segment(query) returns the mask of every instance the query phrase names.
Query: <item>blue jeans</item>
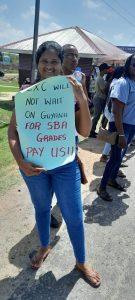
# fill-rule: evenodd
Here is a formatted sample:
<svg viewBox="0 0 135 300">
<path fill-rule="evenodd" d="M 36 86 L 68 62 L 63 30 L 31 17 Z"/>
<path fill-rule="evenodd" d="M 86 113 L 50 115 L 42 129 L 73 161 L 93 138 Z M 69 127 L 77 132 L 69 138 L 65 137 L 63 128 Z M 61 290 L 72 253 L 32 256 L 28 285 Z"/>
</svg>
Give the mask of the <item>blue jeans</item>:
<svg viewBox="0 0 135 300">
<path fill-rule="evenodd" d="M 35 210 L 36 223 L 38 230 L 41 243 L 42 246 L 47 247 L 50 242 L 50 216 L 52 197 L 53 193 L 55 193 L 57 200 L 59 206 L 67 227 L 68 232 L 73 248 L 76 259 L 79 263 L 85 263 L 85 247 L 84 234 L 83 211 L 81 197 L 81 183 L 80 172 L 76 159 L 74 161 L 64 166 L 51 170 L 42 172 L 37 176 L 27 176 L 21 171 L 22 176 L 25 181 L 30 193 L 31 197 Z"/>
<path fill-rule="evenodd" d="M 107 164 L 106 165 L 101 182 L 100 187 L 104 189 L 106 189 L 107 184 L 109 179 L 114 180 L 115 180 L 118 174 L 119 169 L 123 158 L 126 153 L 129 144 L 130 144 L 133 137 L 135 133 L 135 125 L 125 124 L 124 122 L 123 126 L 125 135 L 127 142 L 127 146 L 123 151 L 117 144 L 112 146 L 111 147 L 111 153 L 110 158 Z M 114 122 L 110 122 L 109 125 L 109 131 L 112 132 L 116 131 L 115 123 Z"/>
</svg>

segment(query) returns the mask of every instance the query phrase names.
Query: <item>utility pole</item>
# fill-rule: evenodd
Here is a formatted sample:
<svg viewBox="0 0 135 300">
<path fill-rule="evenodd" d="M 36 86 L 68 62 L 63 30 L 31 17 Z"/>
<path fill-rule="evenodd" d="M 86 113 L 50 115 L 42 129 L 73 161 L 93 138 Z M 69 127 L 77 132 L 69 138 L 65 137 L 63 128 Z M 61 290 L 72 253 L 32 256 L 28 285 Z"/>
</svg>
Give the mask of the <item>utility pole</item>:
<svg viewBox="0 0 135 300">
<path fill-rule="evenodd" d="M 38 37 L 38 33 L 39 19 L 40 4 L 40 0 L 35 0 L 35 13 L 34 28 L 33 43 L 32 61 L 31 68 L 31 83 L 34 83 L 35 79 L 35 73 L 36 65 L 35 56 L 37 48 Z"/>
</svg>

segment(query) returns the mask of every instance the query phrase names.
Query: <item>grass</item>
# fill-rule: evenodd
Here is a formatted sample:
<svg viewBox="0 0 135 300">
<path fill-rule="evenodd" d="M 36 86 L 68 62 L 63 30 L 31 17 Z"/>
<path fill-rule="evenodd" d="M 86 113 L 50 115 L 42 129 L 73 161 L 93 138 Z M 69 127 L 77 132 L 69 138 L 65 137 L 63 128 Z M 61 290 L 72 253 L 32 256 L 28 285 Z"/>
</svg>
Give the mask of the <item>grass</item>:
<svg viewBox="0 0 135 300">
<path fill-rule="evenodd" d="M 0 81 L 0 87 L 1 85 L 4 86 L 14 86 L 18 87 L 18 84 L 16 80 L 9 81 L 1 80 Z"/>
<path fill-rule="evenodd" d="M 8 126 L 12 112 L 14 106 L 12 101 L 0 101 L 0 171 L 1 169 L 0 176 L 0 192 L 1 196 L 3 194 L 12 187 L 16 184 L 20 182 L 20 179 L 19 174 L 17 170 L 16 164 L 9 148 L 7 134 Z"/>
<path fill-rule="evenodd" d="M 1 195 L 5 193 L 6 191 L 10 189 L 18 183 L 20 182 L 20 178 L 17 166 L 9 148 L 7 134 L 8 126 L 11 116 L 14 105 L 13 101 L 4 100 L 5 101 L 0 101 L 0 171 L 1 169 L 0 176 L 0 193 Z M 5 98 L 6 93 L 15 92 L 17 92 L 19 89 L 17 80 L 13 79 L 11 80 L 9 76 L 9 80 L 5 80 L 1 79 L 0 82 L 0 93 L 4 93 L 5 94 L 3 99 Z"/>
<path fill-rule="evenodd" d="M 20 89 L 19 88 L 17 80 L 11 80 L 13 81 L 9 80 L 10 81 L 2 80 L 1 78 L 0 83 L 0 93 L 4 93 L 8 92 L 7 93 L 12 92 L 16 92 Z"/>
<path fill-rule="evenodd" d="M 10 86 L 12 87 L 6 86 L 0 86 L 0 93 L 6 93 L 15 92 L 19 91 L 19 88 L 16 86 Z"/>
</svg>

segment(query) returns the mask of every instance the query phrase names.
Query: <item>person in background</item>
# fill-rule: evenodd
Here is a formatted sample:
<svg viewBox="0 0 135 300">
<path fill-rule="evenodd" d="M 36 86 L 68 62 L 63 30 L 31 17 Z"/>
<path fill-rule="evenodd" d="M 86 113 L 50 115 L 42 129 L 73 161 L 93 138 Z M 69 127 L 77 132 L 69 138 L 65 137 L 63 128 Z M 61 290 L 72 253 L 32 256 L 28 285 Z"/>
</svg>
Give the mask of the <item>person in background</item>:
<svg viewBox="0 0 135 300">
<path fill-rule="evenodd" d="M 88 94 L 90 99 L 93 99 L 95 92 L 95 83 L 97 75 L 96 70 L 96 65 L 92 64 L 90 67 L 90 75 L 89 90 L 89 94 Z"/>
<path fill-rule="evenodd" d="M 110 87 L 112 80 L 113 80 L 114 68 L 110 67 L 108 70 L 105 80 L 106 82 L 106 103 L 107 103 L 109 95 Z M 103 128 L 105 129 L 107 125 L 108 121 L 108 117 L 107 119 L 105 112 L 106 106 L 105 107 L 102 118 L 101 123 L 102 128 Z"/>
<path fill-rule="evenodd" d="M 64 75 L 72 75 L 78 82 L 82 84 L 83 90 L 85 94 L 87 99 L 88 105 L 89 107 L 89 100 L 87 91 L 86 86 L 86 78 L 85 74 L 81 72 L 81 68 L 79 66 L 78 68 L 79 54 L 77 49 L 74 45 L 70 44 L 66 44 L 62 47 L 63 59 L 62 68 Z M 86 184 L 88 182 L 86 177 L 83 164 L 78 156 L 77 154 L 77 156 L 78 162 L 80 167 L 81 177 L 81 182 L 82 184 Z M 78 135 L 76 131 L 76 141 L 78 145 Z"/>
<path fill-rule="evenodd" d="M 117 66 L 115 70 L 113 70 L 112 78 L 112 82 L 111 80 L 109 89 L 105 108 L 104 113 L 104 115 L 108 122 L 109 121 L 110 121 L 111 114 L 111 110 L 112 106 L 110 96 L 111 91 L 119 78 L 121 78 L 124 73 L 124 67 L 120 66 L 118 68 Z M 108 159 L 108 156 L 111 150 L 111 145 L 108 143 L 106 143 L 103 150 L 100 160 L 101 162 L 105 162 L 106 163 Z M 106 128 L 103 125 L 101 126 L 104 128 Z M 110 74 L 109 72 L 107 75 Z"/>
<path fill-rule="evenodd" d="M 82 73 L 80 68 L 77 68 L 79 59 L 79 54 L 77 49 L 74 45 L 70 44 L 65 44 L 62 48 L 63 61 L 62 64 L 62 74 L 67 75 L 73 75 L 77 81 L 81 83 L 83 87 L 83 89 L 88 100 L 88 96 L 86 88 L 86 77 L 84 73 Z M 81 161 L 77 155 L 79 165 L 80 167 L 82 183 L 84 184 L 88 182 L 86 176 L 85 177 L 84 167 Z M 53 228 L 57 228 L 61 225 L 60 224 L 52 212 L 51 215 L 51 227 Z M 78 145 L 78 135 L 76 131 L 76 141 Z"/>
<path fill-rule="evenodd" d="M 97 190 L 98 195 L 103 199 L 107 201 L 112 201 L 113 199 L 106 189 L 107 185 L 112 187 L 121 191 L 125 191 L 125 188 L 121 185 L 116 180 L 118 173 L 123 157 L 126 153 L 127 147 L 130 144 L 135 133 L 135 55 L 133 54 L 127 58 L 125 65 L 125 70 L 123 78 L 118 79 L 116 83 L 111 91 L 110 97 L 112 102 L 112 111 L 110 119 L 109 128 L 109 132 L 117 132 L 118 136 L 115 145 L 111 146 L 111 153 L 110 158 L 106 165 L 100 185 Z"/>
<path fill-rule="evenodd" d="M 29 190 L 31 197 L 31 199 L 35 209 L 35 215 L 41 246 L 37 252 L 30 256 L 31 267 L 35 270 L 41 267 L 43 262 L 49 254 L 51 250 L 50 241 L 50 216 L 52 196 L 52 192 L 56 193 L 57 200 L 67 227 L 68 232 L 73 249 L 76 261 L 76 265 L 75 266 L 78 271 L 82 273 L 85 278 L 92 286 L 97 287 L 100 285 L 100 275 L 95 271 L 86 263 L 85 254 L 84 221 L 83 223 L 83 210 L 81 198 L 81 179 L 80 172 L 76 158 L 70 163 L 51 170 L 46 171 L 42 168 L 25 161 L 21 150 L 19 136 L 17 130 L 16 115 L 14 111 L 10 123 L 8 133 L 9 144 L 13 155 L 19 167 L 22 176 Z M 61 46 L 57 43 L 52 41 L 48 41 L 40 45 L 36 54 L 36 61 L 39 73 L 40 73 L 40 81 L 51 77 L 61 75 L 61 64 L 63 59 Z M 73 88 L 74 96 L 76 100 L 75 105 L 75 115 L 76 129 L 82 136 L 87 137 L 91 126 L 91 121 L 86 97 L 81 84 L 78 83 L 73 77 L 69 76 L 68 78 L 69 82 Z"/>
<path fill-rule="evenodd" d="M 89 136 L 89 137 L 96 138 L 97 134 L 96 131 L 96 127 L 102 113 L 103 113 L 106 103 L 106 92 L 107 84 L 103 77 L 104 77 L 105 74 L 107 74 L 109 68 L 111 68 L 107 65 L 109 64 L 103 63 L 99 66 L 99 69 L 100 71 L 98 76 L 97 77 L 95 87 L 95 94 L 93 99 L 94 109 L 94 113 L 92 121 L 92 127 L 91 132 Z"/>
<path fill-rule="evenodd" d="M 70 44 L 66 44 L 62 47 L 63 55 L 63 59 L 62 68 L 64 75 L 72 75 L 76 76 L 76 69 L 78 65 L 79 58 L 79 54 L 77 49 L 74 45 Z M 87 98 L 88 100 L 88 95 L 86 87 L 86 78 L 85 74 L 81 72 L 81 67 L 80 70 L 80 78 L 79 75 L 76 79 L 82 84 L 84 92 L 85 92 Z"/>
<path fill-rule="evenodd" d="M 95 94 L 95 85 L 97 74 L 96 70 L 96 66 L 93 64 L 92 66 L 91 64 L 90 71 L 90 76 L 89 89 L 88 93 L 89 99 L 89 107 L 91 115 L 93 115 L 94 107 L 93 102 L 93 98 Z"/>
<path fill-rule="evenodd" d="M 71 75 L 71 74 L 75 77 L 77 81 L 81 83 L 83 87 L 83 89 L 87 98 L 89 109 L 91 114 L 91 110 L 93 106 L 91 99 L 90 97 L 89 99 L 88 93 L 86 87 L 86 77 L 84 73 L 82 72 L 81 71 L 81 67 L 78 67 L 79 55 L 77 48 L 73 45 L 71 44 L 67 44 L 63 46 L 63 62 L 62 66 L 63 72 L 65 75 Z"/>
<path fill-rule="evenodd" d="M 4 72 L 0 71 L 0 77 L 4 77 Z"/>
<path fill-rule="evenodd" d="M 27 77 L 24 81 L 24 82 L 21 87 L 20 90 L 21 90 L 25 89 L 29 87 L 31 83 L 30 80 L 31 79 Z"/>
</svg>

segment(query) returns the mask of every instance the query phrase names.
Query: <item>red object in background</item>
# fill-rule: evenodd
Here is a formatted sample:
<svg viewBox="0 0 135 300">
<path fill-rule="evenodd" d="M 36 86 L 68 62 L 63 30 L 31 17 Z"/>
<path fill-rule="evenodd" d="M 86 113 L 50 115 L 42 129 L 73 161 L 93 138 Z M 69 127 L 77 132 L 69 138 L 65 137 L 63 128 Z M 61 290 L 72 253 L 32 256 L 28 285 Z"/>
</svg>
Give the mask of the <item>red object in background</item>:
<svg viewBox="0 0 135 300">
<path fill-rule="evenodd" d="M 114 72 L 114 68 L 112 67 L 110 67 L 107 71 L 107 73 L 113 73 Z"/>
</svg>

